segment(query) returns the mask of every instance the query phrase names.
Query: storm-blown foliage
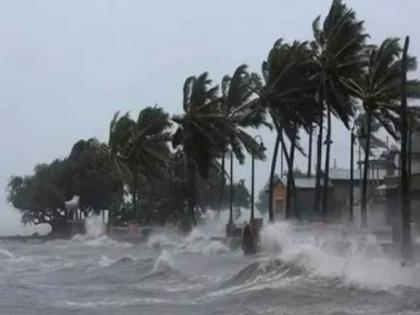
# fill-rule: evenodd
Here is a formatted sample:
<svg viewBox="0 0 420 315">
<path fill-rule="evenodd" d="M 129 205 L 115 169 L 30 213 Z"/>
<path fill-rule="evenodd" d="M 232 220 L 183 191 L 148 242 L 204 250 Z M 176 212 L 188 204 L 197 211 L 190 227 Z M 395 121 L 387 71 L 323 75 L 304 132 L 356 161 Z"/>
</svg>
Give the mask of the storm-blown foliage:
<svg viewBox="0 0 420 315">
<path fill-rule="evenodd" d="M 49 164 L 40 164 L 35 167 L 33 175 L 21 177 L 17 176 L 12 177 L 8 185 L 8 199 L 14 207 L 21 211 L 23 223 L 31 223 L 36 225 L 44 223 L 52 226 L 53 230 L 57 225 L 61 225 L 66 219 L 70 219 L 70 215 L 65 210 L 64 203 L 75 196 L 79 196 L 80 209 L 87 216 L 91 212 L 98 212 L 102 210 L 109 209 L 116 203 L 121 201 L 123 191 L 121 182 L 117 177 L 110 158 L 108 147 L 94 139 L 78 141 L 73 147 L 69 156 L 62 160 L 56 160 Z"/>
<path fill-rule="evenodd" d="M 213 85 L 207 72 L 186 79 L 183 86 L 182 112 L 171 116 L 159 107 L 143 107 L 135 119 L 128 113 L 121 115 L 117 111 L 110 123 L 108 145 L 93 139 L 77 141 L 67 158 L 36 166 L 32 175 L 11 177 L 8 187 L 8 199 L 22 214 L 24 223 L 46 223 L 51 225 L 69 219 L 63 203 L 74 196 L 80 196 L 80 210 L 87 214 L 109 208 L 115 224 L 135 221 L 146 224 L 173 222 L 181 222 L 188 228 L 195 224 L 200 214 L 211 208 L 227 208 L 226 178 L 231 178 L 233 202 L 243 207 L 250 203 L 244 181 L 233 184 L 233 175 L 225 172 L 225 158 L 228 153 L 242 164 L 248 156 L 264 160 L 264 151 L 253 135 L 254 130 L 263 127 L 274 128 L 276 135 L 271 163 L 270 178 L 258 202 L 260 209 L 268 209 L 270 221 L 274 221 L 273 191 L 279 150 L 285 158 L 288 170 L 285 218 L 302 218 L 295 204 L 294 170 L 296 154 L 307 155 L 300 141 L 302 132 L 312 134 L 314 127 L 318 130 L 316 150 L 316 189 L 313 211 L 315 215 L 325 217 L 333 210 L 328 201 L 329 172 L 332 141 L 332 119 L 336 119 L 347 128 L 353 123 L 357 128 L 358 138 L 364 147 L 365 155 L 362 197 L 362 220 L 366 225 L 367 183 L 371 147 L 385 145 L 374 133 L 381 127 L 398 141 L 401 128 L 401 98 L 416 99 L 420 97 L 420 82 L 413 79 L 402 85 L 406 72 L 415 70 L 417 65 L 414 57 L 407 57 L 407 64 L 401 62 L 402 49 L 398 38 L 385 39 L 380 45 L 367 44 L 368 34 L 352 9 L 341 0 L 334 0 L 325 18 L 317 17 L 312 24 L 313 39 L 287 42 L 282 39 L 276 40 L 262 64 L 261 73 L 249 73 L 246 65 L 239 65 L 233 74 L 222 77 L 220 86 Z M 356 104 L 361 105 L 364 113 L 355 118 Z M 412 117 L 408 123 L 408 129 L 416 128 Z"/>
<path fill-rule="evenodd" d="M 253 75 L 253 82 L 261 103 L 267 110 L 271 117 L 277 133 L 277 138 L 275 148 L 273 154 L 270 176 L 270 185 L 268 197 L 272 201 L 273 187 L 273 183 L 279 144 L 281 145 L 286 158 L 288 169 L 293 170 L 294 154 L 296 148 L 302 152 L 303 150 L 299 143 L 299 132 L 300 128 L 309 129 L 311 124 L 316 120 L 319 112 L 318 104 L 315 100 L 316 85 L 312 77 L 313 69 L 313 53 L 307 42 L 300 42 L 296 41 L 290 44 L 280 39 L 275 43 L 262 67 L 263 81 L 261 81 L 257 75 Z M 286 213 L 287 216 L 291 216 L 292 196 L 291 185 L 289 185 L 289 195 Z M 274 221 L 274 212 L 272 203 L 270 201 L 269 206 L 270 221 Z M 285 135 L 291 144 L 289 150 L 287 149 L 285 139 L 283 135 Z M 289 183 L 293 183 L 293 175 L 291 171 L 289 175 L 290 178 Z M 296 212 L 294 216 L 299 216 Z"/>
<path fill-rule="evenodd" d="M 366 48 L 365 55 L 366 65 L 357 77 L 343 79 L 342 82 L 354 96 L 362 102 L 363 108 L 366 113 L 366 127 L 363 133 L 366 139 L 364 149 L 365 153 L 362 193 L 362 221 L 363 225 L 367 226 L 367 183 L 369 167 L 369 158 L 371 146 L 372 122 L 378 121 L 393 138 L 398 138 L 398 132 L 400 129 L 400 106 L 399 104 L 401 96 L 400 82 L 401 72 L 401 56 L 402 50 L 398 38 L 390 38 L 384 40 L 382 44 L 377 47 L 373 45 Z M 407 83 L 407 97 L 413 99 L 420 97 L 420 84 L 418 80 L 409 80 Z M 407 71 L 414 71 L 417 66 L 416 59 L 409 56 L 407 64 Z"/>
<path fill-rule="evenodd" d="M 132 198 L 133 210 L 137 212 L 139 188 L 139 186 L 156 177 L 162 177 L 170 154 L 168 143 L 170 136 L 169 130 L 170 126 L 169 115 L 160 108 L 156 107 L 147 107 L 140 111 L 136 121 L 131 119 L 128 113 L 120 117 L 118 112 L 115 114 L 110 126 L 109 142 L 111 157 L 114 162 L 121 179 L 129 188 Z"/>
<path fill-rule="evenodd" d="M 196 223 L 195 208 L 197 204 L 197 199 L 195 186 L 198 174 L 206 180 L 211 168 L 216 166 L 216 158 L 220 156 L 221 148 L 225 148 L 228 137 L 234 137 L 234 130 L 228 120 L 222 113 L 220 109 L 220 99 L 218 95 L 218 86 L 211 86 L 211 81 L 208 77 L 208 73 L 205 72 L 197 77 L 193 76 L 186 79 L 183 90 L 184 95 L 183 100 L 183 105 L 184 113 L 181 115 L 175 115 L 172 119 L 178 126 L 173 137 L 172 142 L 174 148 L 181 150 L 184 164 L 185 178 L 189 214 L 192 224 Z"/>
</svg>

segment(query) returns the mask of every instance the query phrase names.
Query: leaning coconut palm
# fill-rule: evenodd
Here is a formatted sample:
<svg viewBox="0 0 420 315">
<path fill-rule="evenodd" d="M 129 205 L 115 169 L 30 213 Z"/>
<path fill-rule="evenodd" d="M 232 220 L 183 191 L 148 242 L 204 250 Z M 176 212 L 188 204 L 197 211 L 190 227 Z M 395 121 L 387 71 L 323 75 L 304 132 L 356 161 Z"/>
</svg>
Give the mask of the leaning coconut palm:
<svg viewBox="0 0 420 315">
<path fill-rule="evenodd" d="M 196 221 L 195 208 L 197 204 L 196 180 L 197 175 L 207 178 L 210 170 L 216 163 L 216 158 L 220 157 L 220 150 L 226 146 L 226 139 L 234 134 L 227 118 L 220 112 L 220 99 L 217 94 L 218 90 L 217 86 L 211 87 L 211 81 L 208 77 L 208 73 L 206 72 L 197 77 L 190 77 L 184 82 L 183 114 L 175 116 L 171 119 L 179 125 L 173 137 L 172 142 L 175 148 L 179 147 L 182 151 L 184 159 L 184 168 L 186 175 L 186 189 L 189 215 L 190 217 L 189 228 L 191 223 L 195 225 Z"/>
<path fill-rule="evenodd" d="M 366 134 L 364 167 L 361 202 L 361 215 L 363 228 L 367 226 L 367 183 L 369 168 L 369 157 L 371 150 L 371 146 L 372 122 L 376 119 L 386 130 L 392 137 L 397 138 L 399 127 L 399 113 L 400 109 L 398 105 L 400 99 L 401 53 L 401 48 L 399 44 L 399 39 L 398 38 L 387 39 L 378 47 L 371 46 L 367 48 L 366 52 L 368 59 L 368 64 L 362 73 L 357 78 L 346 78 L 341 81 L 352 92 L 354 96 L 361 100 L 367 116 Z M 407 85 L 407 97 L 412 99 L 420 97 L 420 83 L 416 80 L 408 80 Z M 412 71 L 416 69 L 416 59 L 410 56 L 407 67 L 408 71 Z"/>
<path fill-rule="evenodd" d="M 241 65 L 235 71 L 232 77 L 226 75 L 222 80 L 222 84 L 221 111 L 223 115 L 229 122 L 232 126 L 233 133 L 227 140 L 226 145 L 231 147 L 231 164 L 233 161 L 233 153 L 241 164 L 245 161 L 245 151 L 258 159 L 265 159 L 265 154 L 261 149 L 259 144 L 252 136 L 247 133 L 246 128 L 258 128 L 263 125 L 271 127 L 266 121 L 265 116 L 265 109 L 261 106 L 257 98 L 252 99 L 253 91 L 250 85 L 250 76 L 246 69 L 247 65 Z M 221 164 L 222 174 L 221 178 L 220 207 L 222 203 L 225 181 L 225 156 L 227 149 L 225 146 L 222 150 L 222 160 Z M 230 207 L 229 224 L 233 223 L 233 211 L 232 206 Z M 230 177 L 232 182 L 233 175 L 231 172 Z M 234 197 L 231 195 L 231 205 Z"/>
<path fill-rule="evenodd" d="M 140 111 L 137 121 L 131 119 L 128 113 L 120 117 L 118 112 L 115 114 L 110 126 L 109 144 L 111 151 L 111 155 L 120 175 L 125 183 L 130 187 L 132 197 L 133 211 L 138 214 L 138 192 L 141 181 L 161 176 L 161 171 L 166 164 L 170 152 L 168 144 L 170 137 L 169 129 L 171 125 L 169 119 L 169 115 L 158 107 L 147 107 Z"/>
<path fill-rule="evenodd" d="M 263 71 L 264 82 L 263 84 L 255 74 L 253 81 L 255 86 L 255 90 L 259 97 L 261 103 L 268 111 L 271 117 L 277 132 L 277 136 L 274 149 L 270 175 L 269 196 L 269 213 L 270 221 L 274 221 L 274 212 L 272 199 L 273 195 L 273 182 L 279 145 L 283 146 L 282 147 L 288 168 L 288 198 L 286 198 L 286 217 L 291 217 L 291 213 L 292 191 L 294 184 L 293 176 L 294 154 L 296 148 L 302 152 L 304 152 L 300 145 L 298 131 L 303 126 L 307 131 L 318 114 L 318 104 L 315 100 L 316 85 L 314 85 L 314 81 L 310 78 L 313 71 L 312 55 L 312 51 L 306 42 L 300 42 L 296 41 L 291 44 L 285 43 L 280 39 L 275 43 L 268 56 L 267 61 L 263 63 Z M 290 143 L 290 151 L 287 150 L 284 136 L 285 134 Z M 296 212 L 294 216 L 300 216 Z"/>
<path fill-rule="evenodd" d="M 322 211 L 325 215 L 328 205 L 328 183 L 330 159 L 331 131 L 331 114 L 337 116 L 344 124 L 348 129 L 350 119 L 353 114 L 353 103 L 345 87 L 341 82 L 341 78 L 350 78 L 360 73 L 363 64 L 361 54 L 365 45 L 365 41 L 368 35 L 364 33 L 363 21 L 358 21 L 354 11 L 346 6 L 341 0 L 334 0 L 321 28 L 319 16 L 313 23 L 313 28 L 314 40 L 312 43 L 315 55 L 316 70 L 315 75 L 319 85 L 318 98 L 320 104 L 326 111 L 327 120 L 326 151 L 322 206 Z M 316 190 L 314 206 L 315 212 L 320 213 L 321 182 L 321 169 L 323 126 L 323 110 L 319 118 L 320 123 L 318 137 L 316 180 Z"/>
</svg>

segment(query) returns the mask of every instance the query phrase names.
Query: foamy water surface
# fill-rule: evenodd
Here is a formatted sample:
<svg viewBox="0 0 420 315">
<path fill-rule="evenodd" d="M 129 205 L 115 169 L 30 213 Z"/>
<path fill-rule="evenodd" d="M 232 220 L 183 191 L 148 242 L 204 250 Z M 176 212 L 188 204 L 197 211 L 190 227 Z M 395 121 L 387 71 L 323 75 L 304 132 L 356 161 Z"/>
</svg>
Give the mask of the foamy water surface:
<svg viewBox="0 0 420 315">
<path fill-rule="evenodd" d="M 197 228 L 188 236 L 178 235 L 175 230 L 168 228 L 152 234 L 147 241 L 137 244 L 118 242 L 102 235 L 101 230 L 94 221 L 89 223 L 87 235 L 77 236 L 68 241 L 31 242 L 27 243 L 9 242 L 0 243 L 0 314 L 227 314 L 420 314 L 420 268 L 415 266 L 402 267 L 398 258 L 385 251 L 375 236 L 355 231 L 347 227 L 326 228 L 315 225 L 296 225 L 289 223 L 276 223 L 265 228 L 261 238 L 262 252 L 255 256 L 244 257 L 240 250 L 233 250 L 212 236 L 223 235 L 224 225 L 209 219 L 207 223 Z"/>
</svg>

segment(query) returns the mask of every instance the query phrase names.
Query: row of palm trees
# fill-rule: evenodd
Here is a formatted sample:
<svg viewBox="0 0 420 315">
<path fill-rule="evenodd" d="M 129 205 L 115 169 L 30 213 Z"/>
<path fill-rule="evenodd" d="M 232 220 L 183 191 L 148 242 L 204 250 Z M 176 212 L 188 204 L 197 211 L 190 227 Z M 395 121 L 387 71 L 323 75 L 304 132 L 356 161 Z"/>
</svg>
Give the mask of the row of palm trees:
<svg viewBox="0 0 420 315">
<path fill-rule="evenodd" d="M 351 129 L 356 111 L 364 111 L 367 116 L 364 170 L 362 190 L 362 224 L 367 225 L 367 180 L 369 168 L 370 138 L 372 131 L 372 122 L 378 122 L 392 136 L 397 139 L 401 133 L 400 114 L 402 49 L 398 38 L 385 39 L 380 45 L 369 44 L 363 21 L 358 20 L 354 11 L 340 0 L 334 0 L 327 15 L 323 20 L 319 16 L 313 23 L 313 40 L 286 42 L 281 39 L 276 41 L 262 65 L 261 74 L 250 73 L 245 65 L 239 66 L 231 76 L 225 76 L 219 86 L 212 84 L 207 72 L 186 79 L 183 89 L 183 113 L 170 117 L 157 107 L 143 109 L 135 121 L 127 114 L 120 117 L 117 113 L 111 123 L 109 143 L 115 164 L 131 188 L 134 209 L 138 200 L 137 188 L 142 182 L 161 176 L 162 171 L 170 167 L 169 158 L 174 151 L 181 155 L 185 177 L 186 204 L 191 222 L 196 223 L 195 209 L 197 202 L 196 182 L 198 177 L 207 178 L 210 170 L 219 169 L 222 173 L 220 187 L 220 203 L 221 205 L 227 177 L 231 177 L 225 170 L 225 157 L 229 155 L 231 166 L 234 158 L 243 163 L 247 153 L 261 159 L 266 158 L 260 145 L 249 133 L 250 129 L 256 129 L 264 126 L 275 130 L 276 136 L 271 164 L 268 202 L 270 222 L 274 220 L 274 212 L 272 200 L 276 165 L 280 148 L 287 165 L 287 192 L 285 213 L 287 218 L 299 218 L 300 214 L 294 204 L 295 189 L 293 172 L 296 152 L 309 156 L 308 166 L 312 165 L 312 144 L 306 153 L 300 142 L 302 132 L 307 133 L 311 140 L 317 128 L 316 159 L 316 190 L 313 209 L 317 215 L 326 216 L 329 210 L 328 188 L 332 137 L 331 119 L 336 118 L 347 128 Z M 420 83 L 416 80 L 407 80 L 406 96 L 411 99 L 420 97 Z M 415 57 L 408 57 L 406 71 L 416 70 Z M 173 133 L 172 122 L 177 125 Z M 323 153 L 325 164 L 322 171 Z"/>
</svg>

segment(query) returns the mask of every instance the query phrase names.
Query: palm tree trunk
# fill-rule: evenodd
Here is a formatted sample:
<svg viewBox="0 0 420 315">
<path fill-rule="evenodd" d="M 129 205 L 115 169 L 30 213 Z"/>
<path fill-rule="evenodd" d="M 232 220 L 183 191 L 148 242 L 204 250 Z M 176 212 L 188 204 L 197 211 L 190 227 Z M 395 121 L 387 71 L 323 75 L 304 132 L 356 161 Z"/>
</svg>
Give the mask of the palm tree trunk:
<svg viewBox="0 0 420 315">
<path fill-rule="evenodd" d="M 327 124 L 326 145 L 326 154 L 325 159 L 324 178 L 323 189 L 322 208 L 322 212 L 325 217 L 328 213 L 328 198 L 329 178 L 330 160 L 331 138 L 331 111 L 329 107 L 327 109 Z"/>
<path fill-rule="evenodd" d="M 280 177 L 282 177 L 284 173 L 284 151 L 283 144 L 280 149 Z"/>
<path fill-rule="evenodd" d="M 107 227 L 107 235 L 110 236 L 111 227 L 112 221 L 111 223 L 112 215 L 112 211 L 113 205 L 111 205 L 108 210 Z"/>
<path fill-rule="evenodd" d="M 317 143 L 317 155 L 316 176 L 315 190 L 314 203 L 314 211 L 316 214 L 320 214 L 320 194 L 321 174 L 322 152 L 323 128 L 323 116 L 321 112 Z"/>
<path fill-rule="evenodd" d="M 229 224 L 232 225 L 233 223 L 233 151 L 231 151 L 230 156 L 230 205 L 229 220 Z"/>
<path fill-rule="evenodd" d="M 353 129 L 352 129 L 351 133 L 350 156 L 350 196 L 349 201 L 350 199 L 349 212 L 349 221 L 353 223 L 354 211 L 354 149 L 355 137 Z"/>
<path fill-rule="evenodd" d="M 409 193 L 409 179 L 407 175 L 407 151 L 408 125 L 407 102 L 406 80 L 407 70 L 407 52 L 409 44 L 409 37 L 406 36 L 401 65 L 401 132 L 402 135 L 401 140 L 401 177 L 400 198 L 401 206 L 402 228 L 402 253 L 404 262 L 411 263 L 413 262 L 413 252 L 410 228 L 411 219 Z"/>
<path fill-rule="evenodd" d="M 307 173 L 307 177 L 311 177 L 312 175 L 312 151 L 313 133 L 313 125 L 311 124 L 309 132 L 308 157 Z"/>
<path fill-rule="evenodd" d="M 277 134 L 274 147 L 272 160 L 270 173 L 269 190 L 268 198 L 269 198 L 268 202 L 269 208 L 269 222 L 274 222 L 274 207 L 273 200 L 274 184 L 274 180 L 276 164 L 278 153 L 280 143 L 281 135 L 279 131 L 278 130 Z"/>
<path fill-rule="evenodd" d="M 286 215 L 286 219 L 290 219 L 293 213 L 296 217 L 300 216 L 295 212 L 299 210 L 297 209 L 292 209 L 292 203 L 294 196 L 293 197 L 294 187 L 294 175 L 293 173 L 295 149 L 296 147 L 294 138 L 291 142 L 290 146 L 291 146 L 288 166 L 288 170 L 286 198 L 286 209 L 285 213 Z"/>
<path fill-rule="evenodd" d="M 408 121 L 409 126 L 408 124 L 407 145 L 407 163 L 409 182 L 409 186 L 411 190 L 411 184 L 412 166 L 412 131 L 413 129 L 411 125 L 410 121 Z"/>
<path fill-rule="evenodd" d="M 220 184 L 219 201 L 219 208 L 218 206 L 219 213 L 221 212 L 222 208 L 224 195 L 225 187 L 225 153 L 223 150 L 222 154 L 221 169 L 221 180 Z"/>
<path fill-rule="evenodd" d="M 195 213 L 196 197 L 196 180 L 195 167 L 193 163 L 189 162 L 188 163 L 188 180 L 189 184 L 188 195 L 189 196 L 188 201 L 188 208 L 191 221 L 192 225 L 195 226 L 197 225 L 196 217 Z"/>
<path fill-rule="evenodd" d="M 363 166 L 364 167 L 363 172 L 362 192 L 361 201 L 361 224 L 362 228 L 367 227 L 367 189 L 369 169 L 370 142 L 371 137 L 372 111 L 367 109 L 367 130 L 365 146 L 365 156 Z"/>
</svg>

